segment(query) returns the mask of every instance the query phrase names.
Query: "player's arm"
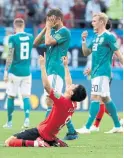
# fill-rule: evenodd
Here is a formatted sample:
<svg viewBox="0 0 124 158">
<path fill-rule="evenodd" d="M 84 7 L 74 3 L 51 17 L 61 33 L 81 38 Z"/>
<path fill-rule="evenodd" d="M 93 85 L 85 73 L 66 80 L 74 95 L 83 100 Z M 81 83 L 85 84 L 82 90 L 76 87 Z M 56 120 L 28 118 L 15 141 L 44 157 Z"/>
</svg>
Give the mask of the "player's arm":
<svg viewBox="0 0 124 158">
<path fill-rule="evenodd" d="M 35 47 L 39 45 L 44 43 L 44 36 L 46 31 L 46 27 L 43 29 L 42 30 L 35 39 L 34 42 L 34 44 L 33 44 Z"/>
<path fill-rule="evenodd" d="M 72 84 L 72 80 L 68 66 L 68 57 L 66 55 L 64 58 L 63 56 L 63 61 L 65 72 L 65 80 L 66 88 L 70 86 Z"/>
<path fill-rule="evenodd" d="M 88 34 L 88 32 L 86 31 L 84 31 L 81 36 L 82 36 L 82 51 L 84 56 L 87 56 L 91 54 L 91 49 L 88 48 L 86 44 L 86 38 Z"/>
<path fill-rule="evenodd" d="M 122 65 L 123 65 L 123 56 L 121 52 L 119 51 L 121 50 L 118 50 L 114 52 Z"/>
<path fill-rule="evenodd" d="M 44 52 L 44 57 L 40 55 L 40 56 L 39 60 L 42 73 L 41 72 L 42 75 L 41 76 L 43 85 L 48 94 L 50 94 L 51 90 L 52 89 L 48 80 L 47 73 L 46 74 L 45 60 L 45 54 Z"/>
<path fill-rule="evenodd" d="M 8 80 L 8 71 L 11 64 L 13 60 L 14 49 L 14 45 L 12 40 L 10 36 L 9 43 L 9 49 L 8 56 L 7 56 L 5 68 L 4 73 L 4 81 L 7 82 Z"/>
<path fill-rule="evenodd" d="M 51 17 L 47 17 L 46 26 L 45 40 L 45 44 L 48 45 L 54 45 L 58 42 L 51 36 L 51 29 L 55 24 L 55 18 L 57 17 L 53 16 Z"/>
</svg>

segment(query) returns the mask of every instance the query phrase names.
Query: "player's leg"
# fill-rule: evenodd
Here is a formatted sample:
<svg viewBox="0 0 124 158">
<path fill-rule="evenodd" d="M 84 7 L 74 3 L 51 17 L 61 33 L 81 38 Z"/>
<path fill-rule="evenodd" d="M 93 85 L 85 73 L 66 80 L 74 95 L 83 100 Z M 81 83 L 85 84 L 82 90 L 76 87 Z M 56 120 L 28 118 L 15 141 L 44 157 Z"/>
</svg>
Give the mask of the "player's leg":
<svg viewBox="0 0 124 158">
<path fill-rule="evenodd" d="M 37 128 L 31 128 L 33 129 L 29 129 L 19 133 L 15 134 L 9 138 L 5 141 L 5 146 L 19 147 L 26 146 L 34 146 L 34 142 L 39 136 L 39 134 Z"/>
<path fill-rule="evenodd" d="M 23 99 L 24 108 L 24 112 L 25 116 L 24 123 L 23 127 L 26 128 L 28 128 L 30 123 L 29 118 L 31 105 L 30 102 L 31 87 L 31 76 L 26 76 L 28 77 L 23 77 L 22 80 L 20 88 Z"/>
<path fill-rule="evenodd" d="M 89 111 L 89 117 L 87 122 L 85 126 L 80 129 L 76 129 L 77 132 L 80 133 L 85 134 L 90 133 L 90 129 L 92 124 L 93 124 L 94 119 L 95 119 L 98 112 L 99 112 L 100 104 L 101 96 L 100 98 L 101 93 L 102 79 L 101 77 L 97 77 L 91 80 L 92 84 L 91 99 L 91 101 Z"/>
<path fill-rule="evenodd" d="M 107 98 L 102 98 L 110 115 L 114 123 L 114 128 L 111 130 L 105 133 L 118 133 L 123 132 L 123 130 L 120 123 L 119 118 L 117 114 L 117 112 L 116 107 L 114 103 L 111 99 L 110 97 L 105 97 Z"/>
<path fill-rule="evenodd" d="M 91 95 L 91 101 L 89 111 L 89 117 L 87 122 L 84 127 L 80 128 L 81 129 L 76 129 L 77 132 L 82 134 L 86 134 L 90 133 L 90 129 L 93 123 L 95 118 L 96 118 L 97 113 L 99 112 L 100 102 L 100 96 L 96 95 Z"/>
<path fill-rule="evenodd" d="M 12 117 L 14 110 L 14 98 L 16 97 L 18 90 L 19 82 L 18 78 L 15 78 L 17 77 L 12 74 L 9 74 L 8 83 L 7 84 L 7 88 L 6 92 L 8 96 L 7 99 L 7 114 L 8 120 L 6 124 L 2 126 L 5 128 L 11 128 L 12 126 Z"/>
<path fill-rule="evenodd" d="M 29 129 L 24 131 L 20 133 L 18 133 L 12 136 L 5 141 L 5 146 L 10 147 L 50 147 L 50 145 L 40 137 L 39 133 L 37 129 L 38 128 L 31 128 L 33 129 Z"/>
<path fill-rule="evenodd" d="M 122 118 L 118 116 L 119 121 L 121 125 L 122 127 L 123 125 L 123 119 Z M 110 116 L 111 116 L 106 107 L 105 105 L 105 113 Z"/>
<path fill-rule="evenodd" d="M 112 118 L 114 123 L 114 125 L 115 127 L 110 131 L 107 133 L 122 132 L 122 130 L 118 117 L 116 107 L 112 100 L 111 101 L 110 94 L 109 79 L 106 77 L 104 77 L 103 80 L 103 82 L 105 86 L 102 87 L 102 92 L 103 90 L 102 96 L 102 100 L 105 104 L 108 111 L 108 112 Z"/>
<path fill-rule="evenodd" d="M 100 108 L 95 120 L 94 124 L 91 126 L 90 130 L 91 132 L 96 131 L 98 132 L 99 130 L 99 126 L 103 117 L 103 116 L 105 112 L 105 106 L 103 102 L 100 102 Z"/>
</svg>

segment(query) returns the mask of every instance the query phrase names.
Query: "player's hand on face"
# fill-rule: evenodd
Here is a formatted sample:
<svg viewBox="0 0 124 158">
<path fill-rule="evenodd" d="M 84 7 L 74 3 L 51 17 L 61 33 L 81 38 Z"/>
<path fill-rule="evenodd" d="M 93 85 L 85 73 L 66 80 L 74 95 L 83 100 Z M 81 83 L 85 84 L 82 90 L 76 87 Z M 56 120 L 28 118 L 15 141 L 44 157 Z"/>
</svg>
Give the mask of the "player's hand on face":
<svg viewBox="0 0 124 158">
<path fill-rule="evenodd" d="M 86 76 L 90 75 L 91 71 L 90 67 L 89 69 L 88 67 L 84 72 L 85 77 Z"/>
<path fill-rule="evenodd" d="M 64 66 L 67 66 L 68 64 L 68 58 L 69 57 L 66 56 L 62 57 L 62 58 Z"/>
<path fill-rule="evenodd" d="M 4 80 L 6 84 L 8 81 L 8 72 L 6 70 L 4 73 Z"/>
<path fill-rule="evenodd" d="M 44 56 L 40 55 L 39 60 L 40 66 L 45 66 L 46 57 L 44 52 Z"/>
<path fill-rule="evenodd" d="M 82 39 L 85 40 L 87 38 L 88 34 L 87 30 L 86 32 L 85 30 L 81 35 Z"/>
<path fill-rule="evenodd" d="M 47 16 L 46 24 L 46 28 L 51 28 L 55 26 L 56 25 L 55 20 L 56 22 L 56 16 L 52 15 L 54 16 L 48 17 Z"/>
</svg>

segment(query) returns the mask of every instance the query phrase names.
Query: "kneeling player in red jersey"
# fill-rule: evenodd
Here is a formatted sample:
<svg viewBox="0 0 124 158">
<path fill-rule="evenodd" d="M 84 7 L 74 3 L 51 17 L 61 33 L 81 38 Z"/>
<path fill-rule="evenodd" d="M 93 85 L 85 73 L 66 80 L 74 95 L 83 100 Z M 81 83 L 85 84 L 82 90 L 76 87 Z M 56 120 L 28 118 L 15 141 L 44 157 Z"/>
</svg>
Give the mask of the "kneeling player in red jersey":
<svg viewBox="0 0 124 158">
<path fill-rule="evenodd" d="M 76 104 L 77 100 L 79 102 L 85 99 L 86 97 L 86 92 L 85 88 L 81 85 L 78 85 L 72 84 L 72 80 L 69 71 L 68 66 L 68 62 L 67 57 L 63 57 L 63 63 L 65 68 L 65 72 L 66 90 L 64 94 L 65 95 L 62 95 L 58 93 L 51 88 L 48 80 L 45 65 L 45 57 L 41 56 L 40 57 L 40 64 L 42 72 L 42 79 L 43 85 L 50 97 L 54 103 L 52 110 L 49 116 L 35 128 L 30 129 L 23 131 L 25 132 L 18 133 L 8 138 L 5 142 L 5 146 L 18 147 L 23 147 L 21 146 L 30 147 L 49 147 L 53 146 L 60 147 L 67 147 L 68 145 L 64 142 L 56 137 L 56 136 L 61 128 L 70 120 L 76 108 Z"/>
</svg>

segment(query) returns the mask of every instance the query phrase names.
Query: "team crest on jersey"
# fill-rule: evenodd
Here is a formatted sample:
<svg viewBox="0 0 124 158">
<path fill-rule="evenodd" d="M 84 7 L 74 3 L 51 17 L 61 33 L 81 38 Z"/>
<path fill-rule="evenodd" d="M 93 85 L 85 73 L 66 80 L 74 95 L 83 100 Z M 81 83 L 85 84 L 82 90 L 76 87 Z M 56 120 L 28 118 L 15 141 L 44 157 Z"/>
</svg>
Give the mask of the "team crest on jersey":
<svg viewBox="0 0 124 158">
<path fill-rule="evenodd" d="M 59 99 L 61 96 L 61 94 L 56 91 L 54 91 L 54 94 L 55 98 Z"/>
<path fill-rule="evenodd" d="M 60 34 L 56 34 L 55 37 L 58 41 L 59 40 L 61 39 L 61 35 Z"/>
<path fill-rule="evenodd" d="M 104 41 L 104 37 L 101 37 L 99 41 L 99 42 L 101 45 Z"/>
</svg>

